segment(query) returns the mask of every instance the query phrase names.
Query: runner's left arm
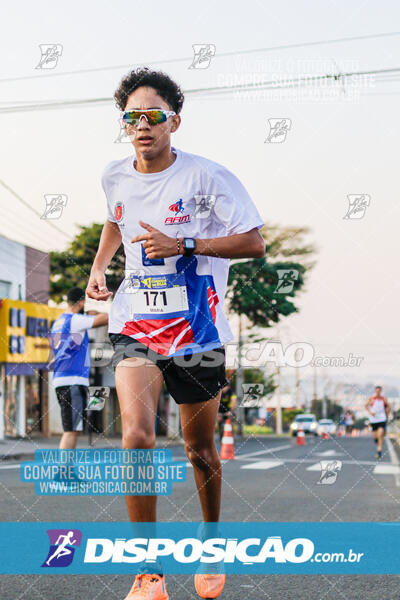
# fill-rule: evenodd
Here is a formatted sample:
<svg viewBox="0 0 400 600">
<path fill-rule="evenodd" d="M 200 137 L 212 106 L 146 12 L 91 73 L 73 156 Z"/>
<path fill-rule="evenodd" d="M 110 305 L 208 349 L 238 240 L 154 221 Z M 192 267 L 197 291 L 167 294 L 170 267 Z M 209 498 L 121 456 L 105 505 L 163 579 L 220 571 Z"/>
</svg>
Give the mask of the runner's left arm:
<svg viewBox="0 0 400 600">
<path fill-rule="evenodd" d="M 391 407 L 389 403 L 385 397 L 385 410 L 387 418 L 389 419 L 389 417 L 392 412 Z"/>
</svg>

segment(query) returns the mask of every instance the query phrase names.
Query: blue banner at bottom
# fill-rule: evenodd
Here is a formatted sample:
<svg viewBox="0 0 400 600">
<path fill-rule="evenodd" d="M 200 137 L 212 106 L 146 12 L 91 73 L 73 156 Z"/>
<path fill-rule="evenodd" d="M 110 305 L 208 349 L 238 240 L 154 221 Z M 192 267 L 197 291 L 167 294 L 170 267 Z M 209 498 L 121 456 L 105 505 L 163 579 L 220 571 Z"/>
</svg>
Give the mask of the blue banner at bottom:
<svg viewBox="0 0 400 600">
<path fill-rule="evenodd" d="M 227 522 L 212 524 L 186 522 L 130 523 L 89 522 L 60 523 L 2 522 L 0 526 L 0 574 L 116 574 L 150 572 L 161 564 L 164 573 L 177 574 L 213 573 L 219 571 L 229 574 L 400 574 L 400 523 L 341 522 L 325 523 Z"/>
</svg>

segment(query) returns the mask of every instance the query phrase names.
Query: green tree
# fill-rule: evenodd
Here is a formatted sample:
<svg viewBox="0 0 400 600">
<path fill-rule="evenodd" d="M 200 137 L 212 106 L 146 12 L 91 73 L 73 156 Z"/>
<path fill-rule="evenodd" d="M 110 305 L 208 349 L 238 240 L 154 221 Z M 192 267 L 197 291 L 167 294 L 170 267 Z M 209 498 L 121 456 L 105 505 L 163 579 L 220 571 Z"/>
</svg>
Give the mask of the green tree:
<svg viewBox="0 0 400 600">
<path fill-rule="evenodd" d="M 242 260 L 234 261 L 230 268 L 227 294 L 229 310 L 240 315 L 246 315 L 253 325 L 261 327 L 269 327 L 278 322 L 283 317 L 290 315 L 298 310 L 293 301 L 294 297 L 303 287 L 307 271 L 311 269 L 313 265 L 311 258 L 315 251 L 313 247 L 305 242 L 304 238 L 310 231 L 306 228 L 295 228 L 291 227 L 281 228 L 277 226 L 265 226 L 262 232 L 266 245 L 266 256 L 260 259 Z M 285 272 L 289 274 L 292 285 L 283 285 L 282 277 Z"/>
</svg>

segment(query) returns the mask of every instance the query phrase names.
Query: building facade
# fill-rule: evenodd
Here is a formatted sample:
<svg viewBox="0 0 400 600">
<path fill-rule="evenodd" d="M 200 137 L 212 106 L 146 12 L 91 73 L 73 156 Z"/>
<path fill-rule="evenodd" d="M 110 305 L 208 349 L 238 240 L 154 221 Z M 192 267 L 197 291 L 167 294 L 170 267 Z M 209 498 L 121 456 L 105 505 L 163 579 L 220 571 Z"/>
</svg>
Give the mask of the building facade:
<svg viewBox="0 0 400 600">
<path fill-rule="evenodd" d="M 61 310 L 48 307 L 50 270 L 49 269 L 49 254 L 0 236 L 0 439 L 7 437 L 14 438 L 29 435 L 35 431 L 48 434 L 48 375 L 45 366 L 49 356 L 48 340 L 45 336 L 45 330 Z"/>
</svg>

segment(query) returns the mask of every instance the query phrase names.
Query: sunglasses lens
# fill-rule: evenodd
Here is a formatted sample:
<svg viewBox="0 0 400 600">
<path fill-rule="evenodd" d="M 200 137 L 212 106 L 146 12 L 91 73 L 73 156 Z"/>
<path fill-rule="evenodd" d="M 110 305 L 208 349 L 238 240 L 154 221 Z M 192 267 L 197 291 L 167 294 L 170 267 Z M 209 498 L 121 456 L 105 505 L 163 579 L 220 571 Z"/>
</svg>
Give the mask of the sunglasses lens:
<svg viewBox="0 0 400 600">
<path fill-rule="evenodd" d="M 124 123 L 128 125 L 136 126 L 139 122 L 142 115 L 145 115 L 150 126 L 151 125 L 155 125 L 166 121 L 167 118 L 164 111 L 155 109 L 156 110 L 140 111 L 135 110 L 127 111 L 124 113 L 122 118 Z"/>
<path fill-rule="evenodd" d="M 124 123 L 128 125 L 135 125 L 137 124 L 141 114 L 143 114 L 138 111 L 126 111 L 123 115 L 122 120 L 123 118 Z"/>
<path fill-rule="evenodd" d="M 166 117 L 163 111 L 161 110 L 151 110 L 146 113 L 147 118 L 148 116 L 149 124 L 153 125 L 161 123 L 165 121 Z"/>
</svg>

